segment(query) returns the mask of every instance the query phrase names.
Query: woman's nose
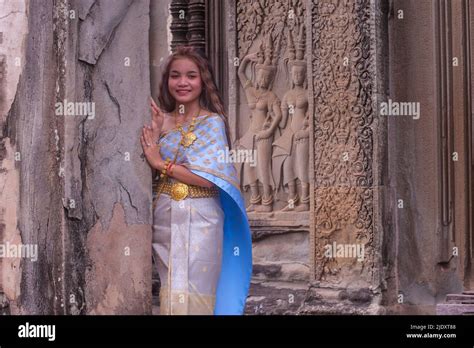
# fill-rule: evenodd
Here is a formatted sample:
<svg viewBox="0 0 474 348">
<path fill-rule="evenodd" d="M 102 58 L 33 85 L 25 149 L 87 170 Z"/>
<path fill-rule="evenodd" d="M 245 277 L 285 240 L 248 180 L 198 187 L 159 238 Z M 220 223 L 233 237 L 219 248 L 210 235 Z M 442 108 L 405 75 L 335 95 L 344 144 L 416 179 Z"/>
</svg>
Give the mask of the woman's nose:
<svg viewBox="0 0 474 348">
<path fill-rule="evenodd" d="M 180 78 L 178 82 L 178 86 L 183 86 L 183 87 L 187 85 L 187 79 L 185 78 Z"/>
</svg>

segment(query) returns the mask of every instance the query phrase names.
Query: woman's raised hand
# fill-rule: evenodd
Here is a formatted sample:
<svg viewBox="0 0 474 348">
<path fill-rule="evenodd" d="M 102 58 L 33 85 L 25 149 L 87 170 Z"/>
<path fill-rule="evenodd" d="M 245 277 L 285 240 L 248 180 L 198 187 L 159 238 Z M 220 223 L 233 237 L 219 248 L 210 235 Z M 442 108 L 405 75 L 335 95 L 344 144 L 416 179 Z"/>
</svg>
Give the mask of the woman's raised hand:
<svg viewBox="0 0 474 348">
<path fill-rule="evenodd" d="M 147 160 L 151 167 L 155 169 L 158 169 L 160 161 L 162 161 L 159 145 L 155 144 L 153 139 L 152 132 L 151 128 L 147 126 L 143 126 L 142 133 L 140 139 L 143 150 L 143 155 Z"/>
<path fill-rule="evenodd" d="M 152 135 L 153 141 L 155 142 L 159 139 L 164 121 L 164 114 L 156 104 L 152 98 L 150 97 L 151 108 L 152 112 L 152 127 L 151 125 Z"/>
</svg>

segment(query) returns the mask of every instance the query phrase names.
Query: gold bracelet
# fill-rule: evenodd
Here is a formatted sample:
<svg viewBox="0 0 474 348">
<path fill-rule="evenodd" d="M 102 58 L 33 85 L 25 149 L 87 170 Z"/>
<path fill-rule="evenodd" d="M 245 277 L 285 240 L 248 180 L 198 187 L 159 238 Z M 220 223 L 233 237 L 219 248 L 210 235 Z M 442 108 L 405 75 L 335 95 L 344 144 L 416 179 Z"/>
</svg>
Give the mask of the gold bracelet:
<svg viewBox="0 0 474 348">
<path fill-rule="evenodd" d="M 174 164 L 172 163 L 168 163 L 165 168 L 165 171 L 167 175 L 169 175 L 169 171 L 170 167 Z"/>
<path fill-rule="evenodd" d="M 172 176 L 172 172 L 174 167 L 175 167 L 175 164 L 173 163 L 171 163 L 168 168 L 167 170 L 168 176 Z"/>
<path fill-rule="evenodd" d="M 163 169 L 162 168 L 160 177 L 162 177 L 166 176 L 167 168 L 167 167 L 169 164 L 171 160 L 168 157 L 165 161 Z"/>
</svg>

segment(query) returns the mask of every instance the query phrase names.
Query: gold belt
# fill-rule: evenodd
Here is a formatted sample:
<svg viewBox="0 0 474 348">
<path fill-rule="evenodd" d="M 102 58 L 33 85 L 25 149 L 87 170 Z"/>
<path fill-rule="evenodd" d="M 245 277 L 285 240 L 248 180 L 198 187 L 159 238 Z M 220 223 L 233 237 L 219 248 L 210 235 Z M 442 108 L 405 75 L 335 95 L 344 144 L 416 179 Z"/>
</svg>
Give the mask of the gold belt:
<svg viewBox="0 0 474 348">
<path fill-rule="evenodd" d="M 209 188 L 200 186 L 193 185 L 189 185 L 184 183 L 178 182 L 165 182 L 159 181 L 155 186 L 154 191 L 164 193 L 170 196 L 174 200 L 179 201 L 186 198 L 205 198 L 218 196 L 219 192 L 218 188 L 216 187 Z"/>
</svg>

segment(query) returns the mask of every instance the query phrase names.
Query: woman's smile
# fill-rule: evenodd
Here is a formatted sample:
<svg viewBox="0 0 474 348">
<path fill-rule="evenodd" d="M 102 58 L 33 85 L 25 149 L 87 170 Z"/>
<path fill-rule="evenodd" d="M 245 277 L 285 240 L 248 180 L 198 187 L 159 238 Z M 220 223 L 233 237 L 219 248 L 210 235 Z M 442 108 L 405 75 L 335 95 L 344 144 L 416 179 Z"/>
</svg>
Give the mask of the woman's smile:
<svg viewBox="0 0 474 348">
<path fill-rule="evenodd" d="M 181 96 L 183 96 L 190 92 L 190 90 L 177 90 L 177 94 Z"/>
</svg>

